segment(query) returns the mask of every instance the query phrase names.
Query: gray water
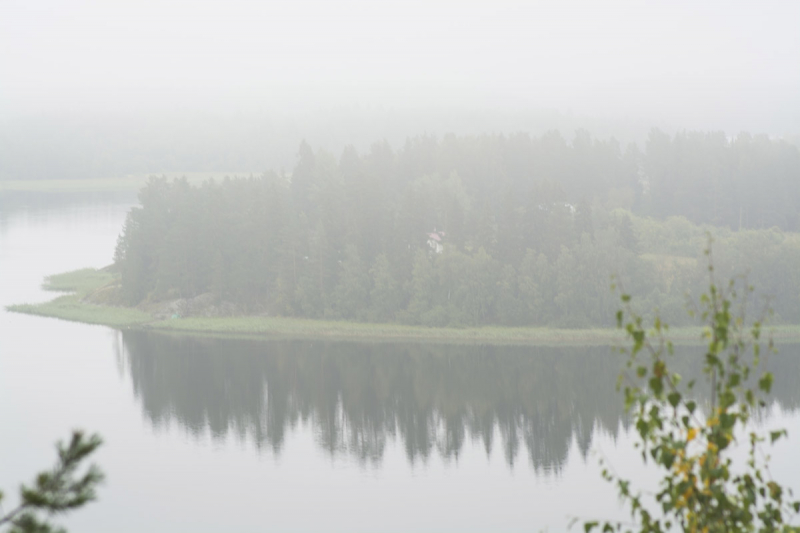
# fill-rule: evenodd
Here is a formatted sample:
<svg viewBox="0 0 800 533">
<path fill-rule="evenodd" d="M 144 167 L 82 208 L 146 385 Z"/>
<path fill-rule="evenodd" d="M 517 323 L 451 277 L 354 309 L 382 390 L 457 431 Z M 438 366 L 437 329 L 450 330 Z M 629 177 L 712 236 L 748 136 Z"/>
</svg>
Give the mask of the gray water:
<svg viewBox="0 0 800 533">
<path fill-rule="evenodd" d="M 563 531 L 571 516 L 604 518 L 622 515 L 613 491 L 599 478 L 598 455 L 607 456 L 619 473 L 649 481 L 649 473 L 641 471 L 614 383 L 622 361 L 606 347 L 570 348 L 471 347 L 415 343 L 362 343 L 186 337 L 85 325 L 0 311 L 0 487 L 13 505 L 17 485 L 54 461 L 53 443 L 77 427 L 102 434 L 106 443 L 95 458 L 108 475 L 97 502 L 61 521 L 73 531 L 462 531 Z M 130 201 L 94 199 L 0 204 L 0 305 L 53 298 L 39 288 L 44 275 L 87 266 L 101 267 L 109 263 Z M 775 401 L 762 425 L 786 428 L 800 436 L 800 346 L 783 346 L 771 363 L 776 374 Z M 773 472 L 784 482 L 800 480 L 800 455 L 795 438 L 774 450 Z M 684 376 L 698 373 L 697 362 L 687 351 L 674 363 Z"/>
</svg>

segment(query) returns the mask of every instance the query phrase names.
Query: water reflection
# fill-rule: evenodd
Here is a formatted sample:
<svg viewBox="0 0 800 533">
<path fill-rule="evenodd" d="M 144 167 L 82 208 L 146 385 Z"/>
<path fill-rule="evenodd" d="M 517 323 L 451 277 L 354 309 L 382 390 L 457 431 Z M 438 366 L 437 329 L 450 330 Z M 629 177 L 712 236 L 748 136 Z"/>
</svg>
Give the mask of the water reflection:
<svg viewBox="0 0 800 533">
<path fill-rule="evenodd" d="M 289 431 L 299 423 L 312 425 L 320 445 L 332 455 L 349 454 L 366 464 L 379 464 L 389 440 L 399 439 L 410 462 L 423 461 L 434 453 L 457 460 L 468 438 L 480 442 L 488 454 L 499 445 L 509 466 L 526 457 L 537 473 L 560 472 L 574 442 L 586 457 L 595 431 L 602 430 L 614 436 L 627 425 L 615 385 L 622 359 L 605 347 L 489 347 L 402 343 L 371 343 L 239 340 L 180 337 L 137 331 L 123 332 L 122 358 L 147 418 L 157 427 L 176 422 L 197 436 L 210 432 L 219 439 L 232 433 L 279 454 Z M 800 395 L 794 384 L 800 375 L 799 347 L 783 347 L 781 355 L 770 362 L 776 374 L 775 399 L 783 409 L 796 409 Z M 686 377 L 698 375 L 700 367 L 698 357 L 678 354 L 674 368 Z"/>
</svg>

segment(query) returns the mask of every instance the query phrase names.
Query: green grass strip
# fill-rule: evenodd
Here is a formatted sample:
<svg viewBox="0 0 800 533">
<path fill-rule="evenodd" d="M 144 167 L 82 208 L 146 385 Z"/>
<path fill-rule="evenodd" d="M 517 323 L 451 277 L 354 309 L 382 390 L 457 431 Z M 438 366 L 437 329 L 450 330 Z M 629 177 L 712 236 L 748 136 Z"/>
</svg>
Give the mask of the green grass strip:
<svg viewBox="0 0 800 533">
<path fill-rule="evenodd" d="M 467 328 L 434 328 L 418 326 L 330 321 L 283 317 L 252 316 L 218 317 L 190 317 L 159 320 L 140 309 L 91 303 L 85 300 L 86 295 L 93 294 L 93 300 L 106 288 L 117 282 L 117 275 L 106 269 L 81 269 L 47 277 L 42 287 L 48 290 L 73 292 L 43 303 L 14 305 L 7 307 L 9 311 L 119 328 L 141 327 L 169 332 L 230 337 L 254 336 L 288 338 L 311 338 L 353 340 L 412 340 L 430 342 L 506 345 L 587 345 L 618 344 L 624 340 L 624 333 L 614 328 L 563 329 L 543 327 L 512 327 L 490 326 Z M 677 344 L 704 344 L 702 327 L 681 327 L 669 329 L 668 337 Z M 778 342 L 800 342 L 800 325 L 781 325 L 767 329 Z"/>
<path fill-rule="evenodd" d="M 76 292 L 82 295 L 86 295 L 102 287 L 111 283 L 117 279 L 115 275 L 108 271 L 103 269 L 86 268 L 53 275 L 46 277 L 42 286 L 42 288 L 49 291 L 66 292 Z"/>
<path fill-rule="evenodd" d="M 91 304 L 82 301 L 77 294 L 63 295 L 49 302 L 34 304 L 19 304 L 6 307 L 8 311 L 55 318 L 90 324 L 99 324 L 119 328 L 130 327 L 153 321 L 152 317 L 148 314 L 135 309 Z"/>
</svg>

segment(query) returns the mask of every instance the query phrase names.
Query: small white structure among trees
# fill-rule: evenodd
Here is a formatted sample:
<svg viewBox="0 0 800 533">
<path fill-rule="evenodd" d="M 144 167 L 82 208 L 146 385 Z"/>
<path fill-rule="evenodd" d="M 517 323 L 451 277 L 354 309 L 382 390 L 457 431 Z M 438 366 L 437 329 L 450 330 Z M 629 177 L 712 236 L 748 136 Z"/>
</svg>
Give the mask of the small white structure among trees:
<svg viewBox="0 0 800 533">
<path fill-rule="evenodd" d="M 446 235 L 444 231 L 436 231 L 434 228 L 434 231 L 427 234 L 428 238 L 427 243 L 431 251 L 437 254 L 441 254 L 443 251 L 443 239 Z"/>
</svg>

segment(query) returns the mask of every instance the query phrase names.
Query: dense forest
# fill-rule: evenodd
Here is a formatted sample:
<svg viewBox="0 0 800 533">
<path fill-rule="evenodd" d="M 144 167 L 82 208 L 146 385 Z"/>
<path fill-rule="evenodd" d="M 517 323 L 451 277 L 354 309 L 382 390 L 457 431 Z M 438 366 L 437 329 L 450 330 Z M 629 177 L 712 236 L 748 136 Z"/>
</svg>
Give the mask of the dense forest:
<svg viewBox="0 0 800 533">
<path fill-rule="evenodd" d="M 115 262 L 121 273 L 122 298 L 128 305 L 209 294 L 236 305 L 237 312 L 447 326 L 495 324 L 576 327 L 608 324 L 616 309 L 616 298 L 609 289 L 611 274 L 617 274 L 645 312 L 657 308 L 670 323 L 684 323 L 687 293 L 699 294 L 707 284 L 705 249 L 707 231 L 715 236 L 715 263 L 724 276 L 747 272 L 762 296 L 779 296 L 771 301 L 779 321 L 800 323 L 800 177 L 800 151 L 787 143 L 743 134 L 730 140 L 721 133 L 681 133 L 672 137 L 653 129 L 643 149 L 595 139 L 582 130 L 569 142 L 555 131 L 536 138 L 525 134 L 410 138 L 396 153 L 387 142 L 376 143 L 363 155 L 350 146 L 338 157 L 302 143 L 291 175 L 269 172 L 258 178 L 211 181 L 199 186 L 153 178 L 140 195 L 141 206 L 131 211 L 118 244 Z"/>
</svg>

